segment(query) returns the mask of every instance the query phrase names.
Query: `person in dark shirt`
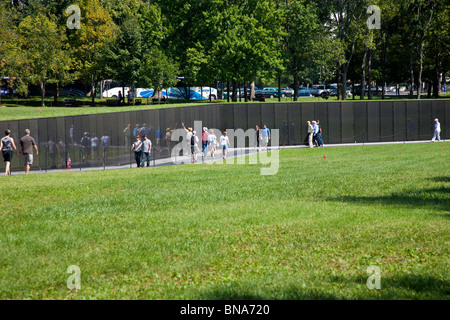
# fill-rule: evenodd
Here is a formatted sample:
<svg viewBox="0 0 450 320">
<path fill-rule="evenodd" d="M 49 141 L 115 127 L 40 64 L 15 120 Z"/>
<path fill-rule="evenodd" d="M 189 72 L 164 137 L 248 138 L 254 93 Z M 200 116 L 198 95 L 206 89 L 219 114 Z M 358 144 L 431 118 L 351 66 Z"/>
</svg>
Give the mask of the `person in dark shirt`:
<svg viewBox="0 0 450 320">
<path fill-rule="evenodd" d="M 30 167 L 33 163 L 33 146 L 34 148 L 37 156 L 39 153 L 36 142 L 35 142 L 34 138 L 30 136 L 30 130 L 26 128 L 25 132 L 25 136 L 23 136 L 20 140 L 20 155 L 23 156 L 25 174 L 29 174 Z"/>
<path fill-rule="evenodd" d="M 11 175 L 11 164 L 13 153 L 13 149 L 16 150 L 16 146 L 12 137 L 10 137 L 11 132 L 9 129 L 5 130 L 5 137 L 2 138 L 0 144 L 0 149 L 2 153 L 4 159 L 5 165 L 5 174 L 6 176 Z"/>
</svg>

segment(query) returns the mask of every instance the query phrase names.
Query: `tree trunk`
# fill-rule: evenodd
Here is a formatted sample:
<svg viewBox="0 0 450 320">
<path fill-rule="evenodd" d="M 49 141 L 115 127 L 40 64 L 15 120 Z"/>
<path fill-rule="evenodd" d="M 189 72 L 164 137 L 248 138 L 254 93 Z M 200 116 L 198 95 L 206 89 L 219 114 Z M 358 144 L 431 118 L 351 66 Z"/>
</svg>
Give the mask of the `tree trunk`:
<svg viewBox="0 0 450 320">
<path fill-rule="evenodd" d="M 421 43 L 419 51 L 419 67 L 418 82 L 417 99 L 420 100 L 421 89 L 422 83 L 423 62 L 423 47 L 422 42 L 423 44 L 422 40 Z"/>
<path fill-rule="evenodd" d="M 383 33 L 382 42 L 383 49 L 382 64 L 382 97 L 383 101 L 385 99 L 386 83 L 386 58 L 387 50 L 386 39 L 386 35 L 387 34 Z"/>
<path fill-rule="evenodd" d="M 227 102 L 230 102 L 230 82 L 231 81 L 227 80 Z"/>
<path fill-rule="evenodd" d="M 364 100 L 365 92 L 365 72 L 366 64 L 367 50 L 367 46 L 365 46 L 364 51 L 363 59 L 361 67 L 361 75 L 360 96 L 360 100 Z"/>
<path fill-rule="evenodd" d="M 242 98 L 241 100 L 242 97 L 241 88 L 241 83 L 238 84 L 239 90 L 239 102 L 242 102 Z"/>
<path fill-rule="evenodd" d="M 414 83 L 414 79 L 413 60 L 413 45 L 412 32 L 411 30 L 410 37 L 410 98 L 413 98 Z"/>
<path fill-rule="evenodd" d="M 122 105 L 125 105 L 125 96 L 124 83 L 122 83 Z"/>
<path fill-rule="evenodd" d="M 100 81 L 100 100 L 104 99 L 103 98 L 103 81 Z"/>
<path fill-rule="evenodd" d="M 256 97 L 255 94 L 255 82 L 252 82 L 250 85 L 250 101 L 254 101 Z"/>
<path fill-rule="evenodd" d="M 372 93 L 371 89 L 372 83 L 371 66 L 372 53 L 372 49 L 370 48 L 369 47 L 368 54 L 368 100 L 372 100 Z"/>
<path fill-rule="evenodd" d="M 45 80 L 44 80 L 42 81 L 41 82 L 41 93 L 42 97 L 40 98 L 42 98 L 41 102 L 41 106 L 44 107 L 45 105 Z"/>
<path fill-rule="evenodd" d="M 295 73 L 294 76 L 294 96 L 293 101 L 298 101 L 299 85 L 299 79 L 297 73 Z"/>
<path fill-rule="evenodd" d="M 244 101 L 247 102 L 248 102 L 247 89 L 247 82 L 244 82 Z"/>
<path fill-rule="evenodd" d="M 54 104 L 56 107 L 58 103 L 59 91 L 59 81 L 54 84 Z"/>
<path fill-rule="evenodd" d="M 237 86 L 236 88 L 237 83 L 236 80 L 232 79 L 232 102 L 237 102 Z"/>
<path fill-rule="evenodd" d="M 439 98 L 439 89 L 440 83 L 439 64 L 439 56 L 440 55 L 436 54 L 435 61 L 435 67 L 433 81 L 433 98 Z"/>
</svg>

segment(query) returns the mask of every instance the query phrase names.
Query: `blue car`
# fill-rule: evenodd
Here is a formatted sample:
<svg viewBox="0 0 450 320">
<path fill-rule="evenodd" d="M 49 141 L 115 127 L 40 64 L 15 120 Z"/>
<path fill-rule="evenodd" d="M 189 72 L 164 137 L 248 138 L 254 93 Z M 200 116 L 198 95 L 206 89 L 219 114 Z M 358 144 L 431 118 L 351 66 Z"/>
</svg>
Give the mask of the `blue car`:
<svg viewBox="0 0 450 320">
<path fill-rule="evenodd" d="M 309 96 L 307 97 L 311 96 L 311 90 L 305 87 L 299 87 L 298 96 Z"/>
<path fill-rule="evenodd" d="M 10 94 L 10 90 L 6 88 L 1 88 L 1 96 L 5 96 Z"/>
<path fill-rule="evenodd" d="M 256 98 L 262 98 L 260 97 L 269 98 L 278 98 L 279 95 L 278 88 L 272 87 L 264 87 L 263 89 L 259 90 L 255 90 L 255 94 Z M 287 96 L 287 92 L 283 90 L 281 90 L 281 98 L 285 98 Z"/>
</svg>

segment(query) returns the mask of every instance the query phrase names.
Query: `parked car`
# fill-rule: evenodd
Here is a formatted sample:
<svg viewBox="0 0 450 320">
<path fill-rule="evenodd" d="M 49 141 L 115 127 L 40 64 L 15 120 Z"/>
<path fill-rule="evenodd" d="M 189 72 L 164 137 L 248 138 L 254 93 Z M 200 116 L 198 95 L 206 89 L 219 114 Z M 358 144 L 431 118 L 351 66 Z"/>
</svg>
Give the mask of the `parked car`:
<svg viewBox="0 0 450 320">
<path fill-rule="evenodd" d="M 311 91 L 311 95 L 315 96 L 316 97 L 320 96 L 324 91 L 328 91 L 327 90 L 325 85 L 313 85 Z"/>
<path fill-rule="evenodd" d="M 264 87 L 263 89 L 259 90 L 255 90 L 255 95 L 257 99 L 262 97 L 267 98 L 277 98 L 279 97 L 279 93 L 278 88 L 272 87 Z M 280 92 L 281 98 L 283 98 L 287 96 L 287 95 L 286 91 L 282 90 Z"/>
<path fill-rule="evenodd" d="M 299 87 L 298 97 L 299 96 L 309 96 L 307 97 L 311 96 L 311 89 L 305 88 L 307 87 Z"/>
<path fill-rule="evenodd" d="M 285 94 L 289 97 L 292 97 L 294 93 L 294 90 L 288 87 L 284 88 L 281 89 L 287 93 Z"/>
<path fill-rule="evenodd" d="M 10 94 L 10 90 L 6 88 L 1 88 L 1 96 L 5 96 Z"/>
</svg>

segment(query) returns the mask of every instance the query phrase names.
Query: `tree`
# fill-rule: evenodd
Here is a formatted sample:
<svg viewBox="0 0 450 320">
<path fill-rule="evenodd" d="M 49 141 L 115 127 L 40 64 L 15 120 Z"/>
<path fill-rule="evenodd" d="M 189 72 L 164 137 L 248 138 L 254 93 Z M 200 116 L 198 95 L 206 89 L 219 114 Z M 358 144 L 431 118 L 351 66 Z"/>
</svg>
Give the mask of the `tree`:
<svg viewBox="0 0 450 320">
<path fill-rule="evenodd" d="M 164 54 L 161 50 L 154 48 L 147 52 L 144 56 L 143 62 L 140 69 L 140 73 L 141 75 L 139 83 L 145 87 L 149 87 L 154 88 L 155 94 L 160 102 L 162 89 L 174 86 L 178 81 L 177 77 L 178 67 L 175 62 Z"/>
<path fill-rule="evenodd" d="M 366 12 L 369 5 L 369 1 L 363 0 L 328 0 L 320 2 L 321 14 L 323 22 L 327 24 L 328 32 L 333 35 L 333 38 L 336 43 L 344 48 L 344 59 L 338 62 L 337 66 L 338 82 L 338 99 L 342 100 L 346 99 L 346 91 L 347 73 L 355 51 L 356 42 L 362 32 L 367 28 L 366 23 L 367 17 Z"/>
<path fill-rule="evenodd" d="M 107 10 L 101 6 L 99 0 L 80 0 L 79 4 L 81 11 L 81 28 L 69 31 L 69 40 L 71 47 L 71 52 L 76 59 L 75 66 L 80 74 L 80 78 L 85 82 L 91 84 L 92 103 L 94 103 L 95 95 L 95 85 L 102 77 L 102 73 L 104 69 L 105 51 L 110 42 L 114 41 L 117 28 Z"/>
<path fill-rule="evenodd" d="M 30 83 L 39 83 L 41 88 L 42 98 L 42 107 L 45 103 L 45 89 L 46 83 L 50 78 L 53 70 L 57 69 L 67 62 L 64 58 L 63 45 L 66 40 L 64 34 L 58 30 L 56 23 L 49 20 L 46 16 L 40 14 L 35 17 L 29 16 L 22 20 L 19 26 L 19 34 L 26 40 L 22 44 L 22 49 L 26 51 L 27 63 L 30 71 L 29 78 Z"/>
</svg>

